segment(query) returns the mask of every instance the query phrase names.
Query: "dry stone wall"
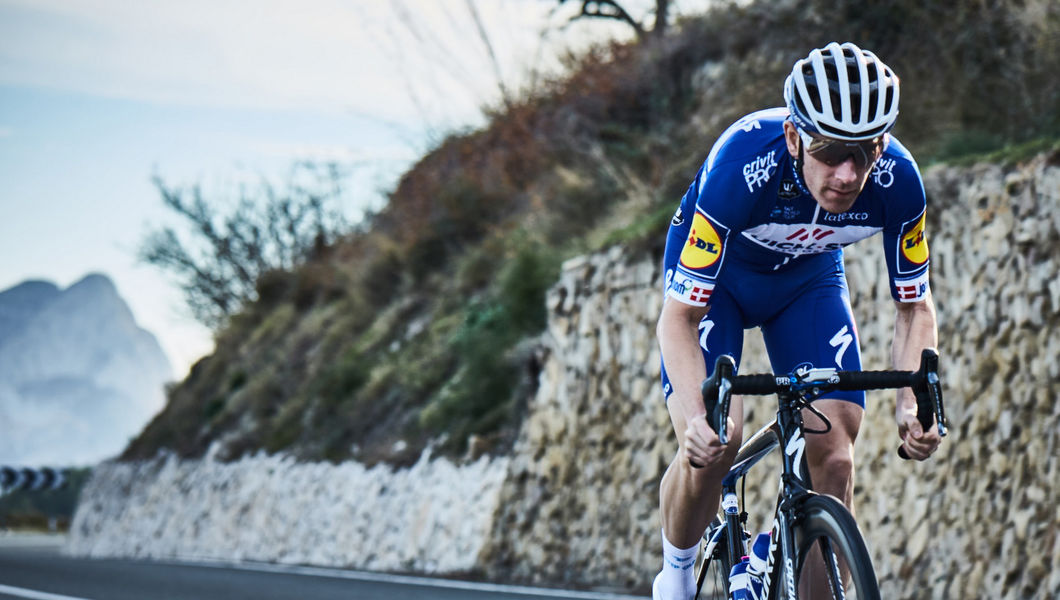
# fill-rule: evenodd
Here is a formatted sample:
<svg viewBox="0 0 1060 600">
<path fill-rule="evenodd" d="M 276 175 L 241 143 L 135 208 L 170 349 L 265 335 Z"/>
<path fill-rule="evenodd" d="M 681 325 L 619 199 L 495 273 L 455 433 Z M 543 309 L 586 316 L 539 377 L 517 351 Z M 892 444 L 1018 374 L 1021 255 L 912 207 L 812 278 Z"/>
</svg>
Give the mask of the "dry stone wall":
<svg viewBox="0 0 1060 600">
<path fill-rule="evenodd" d="M 282 457 L 254 457 L 230 464 L 162 458 L 144 463 L 106 463 L 96 470 L 73 523 L 68 552 L 85 555 L 244 559 L 321 564 L 370 569 L 450 573 L 481 570 L 498 579 L 645 590 L 660 562 L 658 483 L 676 448 L 658 384 L 660 357 L 653 330 L 661 304 L 661 275 L 656 257 L 630 255 L 619 247 L 567 262 L 559 283 L 548 293 L 549 325 L 543 341 L 545 359 L 539 385 L 512 456 L 460 465 L 425 458 L 408 470 L 294 463 Z M 1060 402 L 1060 154 L 1053 153 L 1016 166 L 936 167 L 924 174 L 930 202 L 928 232 L 932 258 L 932 286 L 939 312 L 941 365 L 952 432 L 931 462 L 909 463 L 897 459 L 892 393 L 872 392 L 856 451 L 856 514 L 868 540 L 885 598 L 1060 598 Z M 888 368 L 894 309 L 887 287 L 882 246 L 877 238 L 847 249 L 847 271 L 866 369 Z M 748 483 L 748 504 L 752 514 L 769 514 L 777 486 L 764 470 Z M 760 336 L 749 331 L 744 352 L 743 373 L 769 369 Z M 770 404 L 747 402 L 748 434 L 773 416 Z"/>
<path fill-rule="evenodd" d="M 671 428 L 659 390 L 660 355 L 653 331 L 661 301 L 659 269 L 655 261 L 627 257 L 617 246 L 605 253 L 566 262 L 559 282 L 548 294 L 549 325 L 546 337 L 547 355 L 539 389 L 512 458 L 509 477 L 503 489 L 498 522 L 506 524 L 495 538 L 493 573 L 534 583 L 557 582 L 635 588 L 650 580 L 646 572 L 659 561 L 654 550 L 660 536 L 657 509 L 659 480 L 675 449 Z"/>
<path fill-rule="evenodd" d="M 430 460 L 427 455 L 410 468 L 395 471 L 381 465 L 370 469 L 356 463 L 299 463 L 282 456 L 252 456 L 228 464 L 211 460 L 181 460 L 172 455 L 138 463 L 105 463 L 96 468 L 82 495 L 65 550 L 72 555 L 99 557 L 171 558 L 230 561 L 244 560 L 331 566 L 383 571 L 411 571 L 425 573 L 460 573 L 478 568 L 481 551 L 489 537 L 500 486 L 507 471 L 507 458 L 483 459 L 458 467 L 447 460 Z"/>
<path fill-rule="evenodd" d="M 897 459 L 893 392 L 872 392 L 856 452 L 856 511 L 871 548 L 885 598 L 1051 598 L 1060 596 L 1060 486 L 1057 443 L 1060 436 L 1060 334 L 1060 155 L 1054 153 L 1015 167 L 932 168 L 925 177 L 930 200 L 929 242 L 933 259 L 932 285 L 939 312 L 942 367 L 951 433 L 931 462 L 911 463 Z M 617 249 L 568 262 L 558 285 L 549 294 L 548 356 L 538 392 L 510 465 L 500 504 L 503 529 L 496 529 L 493 572 L 535 581 L 561 581 L 644 589 L 660 564 L 657 485 L 676 448 L 658 386 L 659 358 L 653 330 L 661 301 L 661 274 L 655 260 L 628 257 Z M 848 249 L 846 263 L 866 369 L 888 369 L 895 309 L 887 287 L 882 244 L 876 237 Z M 751 514 L 769 514 L 778 484 L 760 474 L 749 481 L 748 494 Z M 748 332 L 742 373 L 769 370 L 760 336 Z M 770 406 L 747 402 L 748 434 L 773 417 Z"/>
</svg>

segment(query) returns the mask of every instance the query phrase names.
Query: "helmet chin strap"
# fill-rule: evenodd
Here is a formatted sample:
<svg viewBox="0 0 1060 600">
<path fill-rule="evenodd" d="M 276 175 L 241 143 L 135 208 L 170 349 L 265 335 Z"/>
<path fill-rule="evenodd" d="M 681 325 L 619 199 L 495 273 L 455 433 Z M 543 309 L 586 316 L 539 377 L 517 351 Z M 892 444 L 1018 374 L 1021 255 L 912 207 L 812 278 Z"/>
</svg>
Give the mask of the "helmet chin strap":
<svg viewBox="0 0 1060 600">
<path fill-rule="evenodd" d="M 806 191 L 808 192 L 805 182 L 805 177 L 803 172 L 804 158 L 804 146 L 800 138 L 798 142 L 798 156 L 793 159 L 793 169 L 797 180 L 797 184 Z"/>
<path fill-rule="evenodd" d="M 805 153 L 805 146 L 802 140 L 801 136 L 797 135 L 798 152 L 797 156 L 792 157 L 792 164 L 797 186 L 804 194 L 813 196 L 806 185 L 803 169 Z"/>
</svg>

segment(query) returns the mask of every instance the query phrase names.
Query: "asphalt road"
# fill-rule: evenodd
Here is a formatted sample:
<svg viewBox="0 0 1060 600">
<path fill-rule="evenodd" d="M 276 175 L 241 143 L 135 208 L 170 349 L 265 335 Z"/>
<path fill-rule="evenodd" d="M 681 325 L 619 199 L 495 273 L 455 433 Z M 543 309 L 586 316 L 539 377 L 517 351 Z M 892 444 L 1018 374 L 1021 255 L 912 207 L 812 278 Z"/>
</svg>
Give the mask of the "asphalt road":
<svg viewBox="0 0 1060 600">
<path fill-rule="evenodd" d="M 60 555 L 58 538 L 24 538 L 0 537 L 0 599 L 69 600 L 338 600 L 503 600 L 633 600 L 633 596 L 586 592 L 577 592 L 387 575 L 330 569 L 250 563 L 229 564 L 160 562 L 131 560 L 72 558 Z"/>
</svg>

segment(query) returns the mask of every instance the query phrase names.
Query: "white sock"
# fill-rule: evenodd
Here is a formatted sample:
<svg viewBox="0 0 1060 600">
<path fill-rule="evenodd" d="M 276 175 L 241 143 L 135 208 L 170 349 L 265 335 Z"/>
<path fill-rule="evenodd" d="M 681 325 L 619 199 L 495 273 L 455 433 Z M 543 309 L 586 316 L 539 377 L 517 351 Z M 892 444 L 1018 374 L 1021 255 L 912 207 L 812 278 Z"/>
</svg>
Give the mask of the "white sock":
<svg viewBox="0 0 1060 600">
<path fill-rule="evenodd" d="M 695 594 L 695 585 L 693 568 L 698 550 L 698 544 L 686 549 L 677 548 L 669 542 L 663 531 L 662 535 L 663 551 L 663 564 L 662 569 L 653 582 L 653 594 L 654 600 L 690 600 Z"/>
</svg>

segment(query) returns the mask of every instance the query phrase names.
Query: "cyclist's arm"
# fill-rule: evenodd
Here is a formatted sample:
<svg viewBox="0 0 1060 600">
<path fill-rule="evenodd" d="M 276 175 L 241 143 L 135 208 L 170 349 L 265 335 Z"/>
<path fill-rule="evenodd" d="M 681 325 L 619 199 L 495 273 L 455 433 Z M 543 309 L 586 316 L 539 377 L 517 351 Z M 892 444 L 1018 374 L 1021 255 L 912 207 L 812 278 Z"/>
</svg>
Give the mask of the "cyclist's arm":
<svg viewBox="0 0 1060 600">
<path fill-rule="evenodd" d="M 690 464 L 704 466 L 713 464 L 718 460 L 722 447 L 716 433 L 707 425 L 706 414 L 700 391 L 700 384 L 706 377 L 706 370 L 699 345 L 698 324 L 708 311 L 708 306 L 694 306 L 671 297 L 666 297 L 657 326 L 657 334 L 665 366 L 672 389 L 668 398 L 668 407 L 681 448 Z M 730 417 L 730 430 L 734 425 Z"/>
<path fill-rule="evenodd" d="M 925 348 L 936 348 L 938 341 L 936 310 L 929 289 L 923 299 L 916 302 L 895 302 L 897 311 L 892 349 L 892 358 L 894 369 L 912 371 L 918 370 L 921 352 Z M 937 447 L 941 441 L 934 427 L 925 432 L 917 420 L 917 405 L 915 395 L 910 388 L 898 389 L 896 408 L 896 419 L 899 429 L 899 434 L 905 443 L 906 449 L 911 458 L 924 461 Z"/>
<path fill-rule="evenodd" d="M 669 403 L 675 403 L 686 420 L 690 422 L 695 418 L 704 419 L 705 411 L 700 391 L 700 384 L 707 376 L 699 345 L 698 325 L 708 311 L 709 306 L 693 306 L 670 297 L 666 297 L 657 326 L 657 335 L 664 363 L 673 389 L 671 393 Z"/>
<path fill-rule="evenodd" d="M 721 447 L 717 434 L 707 425 L 700 387 L 707 374 L 700 345 L 699 326 L 709 309 L 710 297 L 724 265 L 730 234 L 744 228 L 763 188 L 749 185 L 744 171 L 748 162 L 761 155 L 766 142 L 780 140 L 781 127 L 763 127 L 759 121 L 770 113 L 756 113 L 732 125 L 718 140 L 685 195 L 669 230 L 664 262 L 667 270 L 665 299 L 657 326 L 657 334 L 667 375 L 672 389 L 668 391 L 668 408 L 681 445 L 691 463 L 706 466 L 716 461 Z"/>
<path fill-rule="evenodd" d="M 919 172 L 912 158 L 903 149 L 888 163 L 887 170 L 891 177 L 886 185 L 879 184 L 886 192 L 885 198 L 888 216 L 883 235 L 892 297 L 895 301 L 897 312 L 892 350 L 892 361 L 895 369 L 913 371 L 918 369 L 921 352 L 925 347 L 937 348 L 937 320 L 929 282 L 930 255 L 926 233 L 926 197 Z M 898 390 L 896 402 L 896 422 L 908 456 L 923 461 L 939 446 L 940 439 L 935 428 L 930 428 L 925 432 L 916 417 L 917 409 L 915 394 L 908 388 Z"/>
</svg>

